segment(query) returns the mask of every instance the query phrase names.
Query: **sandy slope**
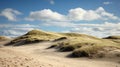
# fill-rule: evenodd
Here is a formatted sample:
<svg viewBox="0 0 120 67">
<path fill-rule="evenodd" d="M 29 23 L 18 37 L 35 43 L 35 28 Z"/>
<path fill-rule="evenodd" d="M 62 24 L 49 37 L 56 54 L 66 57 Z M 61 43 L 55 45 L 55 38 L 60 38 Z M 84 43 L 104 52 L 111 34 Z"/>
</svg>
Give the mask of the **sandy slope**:
<svg viewBox="0 0 120 67">
<path fill-rule="evenodd" d="M 110 59 L 96 59 L 80 58 L 68 58 L 64 57 L 68 54 L 70 53 L 68 52 L 58 52 L 54 49 L 46 49 L 47 47 L 51 45 L 52 44 L 48 42 L 46 43 L 40 43 L 36 44 L 32 45 L 34 44 L 24 46 L 14 47 L 1 47 L 0 50 L 0 67 L 120 67 L 120 59 L 108 60 Z M 1 42 L 0 44 L 2 44 Z"/>
</svg>

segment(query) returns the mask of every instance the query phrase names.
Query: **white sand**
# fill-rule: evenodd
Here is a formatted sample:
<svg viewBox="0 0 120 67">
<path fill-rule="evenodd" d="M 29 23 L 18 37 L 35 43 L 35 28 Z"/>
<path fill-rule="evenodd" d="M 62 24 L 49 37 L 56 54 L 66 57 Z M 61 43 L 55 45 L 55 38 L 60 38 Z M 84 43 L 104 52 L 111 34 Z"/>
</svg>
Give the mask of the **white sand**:
<svg viewBox="0 0 120 67">
<path fill-rule="evenodd" d="M 68 52 L 57 52 L 56 49 L 45 49 L 51 45 L 51 43 L 39 43 L 37 44 L 33 44 L 24 46 L 10 47 L 11 46 L 7 47 L 4 47 L 0 48 L 0 67 L 120 67 L 120 63 L 117 62 L 120 61 L 120 59 L 109 60 L 105 59 L 98 59 L 100 60 L 95 59 L 81 58 L 69 58 L 65 57 L 70 53 Z M 2 44 L 1 42 L 0 44 Z"/>
</svg>

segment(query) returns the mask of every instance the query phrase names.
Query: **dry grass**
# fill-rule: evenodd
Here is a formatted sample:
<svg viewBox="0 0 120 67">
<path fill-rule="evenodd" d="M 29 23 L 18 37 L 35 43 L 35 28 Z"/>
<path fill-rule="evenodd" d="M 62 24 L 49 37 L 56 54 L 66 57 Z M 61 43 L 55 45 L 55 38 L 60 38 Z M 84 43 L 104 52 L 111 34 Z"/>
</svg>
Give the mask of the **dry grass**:
<svg viewBox="0 0 120 67">
<path fill-rule="evenodd" d="M 101 50 L 103 46 L 99 46 L 93 45 L 95 46 L 84 46 L 81 48 L 77 49 L 73 51 L 71 56 L 76 57 L 93 57 L 95 53 L 96 55 L 97 53 L 97 52 Z"/>
<path fill-rule="evenodd" d="M 72 53 L 71 55 L 75 57 L 92 57 L 96 55 L 97 56 L 102 57 L 104 56 L 104 52 L 108 51 L 107 50 L 103 51 L 103 54 L 98 52 L 100 51 L 105 47 L 107 47 L 120 48 L 120 42 L 117 41 L 120 40 L 118 36 L 115 36 L 109 37 L 105 39 L 98 38 L 91 36 L 83 34 L 73 33 L 58 33 L 48 32 L 37 30 L 33 30 L 29 32 L 28 33 L 13 40 L 12 40 L 10 44 L 19 45 L 23 44 L 21 45 L 32 43 L 34 43 L 46 41 L 51 41 L 55 43 L 56 44 L 54 44 L 51 46 L 47 48 L 55 48 L 62 52 L 71 51 Z M 106 48 L 109 49 L 113 49 L 111 48 Z M 114 42 L 113 40 L 114 38 Z M 111 39 L 108 39 L 109 38 Z M 115 42 L 116 41 L 118 42 Z"/>
<path fill-rule="evenodd" d="M 18 43 L 18 42 L 22 42 L 22 43 L 22 45 L 24 41 L 24 44 L 33 43 L 45 41 L 50 41 L 58 38 L 61 37 L 61 36 L 55 33 L 46 32 L 38 30 L 33 30 L 31 31 L 30 31 L 26 34 L 22 36 L 18 37 L 13 40 L 8 44 L 6 45 L 10 45 Z M 21 43 L 20 43 L 20 44 L 21 44 Z"/>
<path fill-rule="evenodd" d="M 56 48 L 57 47 L 58 50 L 64 52 L 68 51 L 72 51 L 71 55 L 69 56 L 76 57 L 104 57 L 106 51 L 108 50 L 102 51 L 105 53 L 100 53 L 99 51 L 100 51 L 105 47 L 107 47 L 120 48 L 120 47 L 119 43 L 114 42 L 110 40 L 103 39 L 90 37 L 88 36 L 89 37 L 85 36 L 80 36 L 82 37 L 72 37 L 64 41 L 60 42 L 58 42 L 55 44 L 53 44 L 57 46 L 54 46 Z M 107 48 L 110 49 L 112 48 Z"/>
<path fill-rule="evenodd" d="M 0 36 L 0 41 L 4 41 L 10 39 L 4 36 Z"/>
<path fill-rule="evenodd" d="M 107 37 L 103 38 L 103 39 L 107 39 L 117 43 L 120 43 L 120 36 L 111 36 Z"/>
</svg>

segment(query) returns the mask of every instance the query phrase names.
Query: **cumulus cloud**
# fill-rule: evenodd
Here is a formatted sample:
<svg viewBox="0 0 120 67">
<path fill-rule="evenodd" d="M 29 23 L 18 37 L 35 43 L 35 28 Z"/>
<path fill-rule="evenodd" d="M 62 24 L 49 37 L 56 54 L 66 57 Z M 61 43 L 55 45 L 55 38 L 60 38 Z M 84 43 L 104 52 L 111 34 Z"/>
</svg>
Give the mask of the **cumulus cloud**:
<svg viewBox="0 0 120 67">
<path fill-rule="evenodd" d="M 2 12 L 1 10 L 0 16 L 4 16 L 6 18 L 11 21 L 17 21 L 17 15 L 21 15 L 22 13 L 16 10 L 9 8 L 4 9 Z"/>
<path fill-rule="evenodd" d="M 102 24 L 77 24 L 70 30 L 68 31 L 71 32 L 76 32 L 81 33 L 90 34 L 94 36 L 103 37 L 111 35 L 119 35 L 120 33 L 120 22 L 117 23 L 105 22 Z"/>
<path fill-rule="evenodd" d="M 102 18 L 103 20 L 107 20 L 111 19 L 114 20 L 118 20 L 119 18 L 112 13 L 110 13 L 106 11 L 105 11 L 103 7 L 99 7 L 96 11 Z"/>
<path fill-rule="evenodd" d="M 113 14 L 106 11 L 105 10 L 103 7 L 100 7 L 94 10 L 86 10 L 82 8 L 78 8 L 70 9 L 68 12 L 68 14 L 64 15 L 57 12 L 53 11 L 49 9 L 46 9 L 38 11 L 34 11 L 30 13 L 29 17 L 27 17 L 27 20 L 31 21 L 35 21 L 36 20 L 41 21 L 42 25 L 46 26 L 50 26 L 65 27 L 69 27 L 69 30 L 65 30 L 68 32 L 76 32 L 81 33 L 90 34 L 94 36 L 98 36 L 101 37 L 111 35 L 118 35 L 120 32 L 119 33 L 120 29 L 120 22 L 115 23 L 111 22 L 105 22 L 101 24 L 90 24 L 92 23 L 87 24 L 76 23 L 74 22 L 79 22 L 84 20 L 85 21 L 101 20 L 107 21 L 108 20 L 119 20 L 119 17 L 118 17 Z"/>
<path fill-rule="evenodd" d="M 101 16 L 98 14 L 96 14 L 98 13 L 93 10 L 87 10 L 80 8 L 74 8 L 76 9 L 71 9 L 69 10 L 69 14 L 68 15 L 69 19 L 72 19 L 74 21 L 87 20 L 95 20 L 100 18 Z"/>
<path fill-rule="evenodd" d="M 115 20 L 120 19 L 118 17 L 113 14 L 106 11 L 105 11 L 103 7 L 100 7 L 95 10 L 86 10 L 81 8 L 77 8 L 69 10 L 69 11 L 68 17 L 71 17 L 69 18 L 75 21 L 85 20 L 89 21 L 94 20 L 106 20 L 110 19 Z"/>
<path fill-rule="evenodd" d="M 7 35 L 10 36 L 8 35 L 12 36 L 16 36 L 23 35 L 23 32 L 12 30 L 5 30 L 3 31 L 2 31 L 4 35 Z"/>
<path fill-rule="evenodd" d="M 72 20 L 83 20 L 84 16 L 83 18 L 84 14 L 88 11 L 83 10 L 85 9 L 80 8 L 76 8 L 74 9 L 70 9 L 69 12 L 68 17 Z"/>
<path fill-rule="evenodd" d="M 39 29 L 39 25 L 37 26 L 38 25 L 25 24 L 15 24 L 17 25 L 11 24 L 1 24 L 0 27 L 1 31 L 0 29 L 0 35 L 6 36 L 13 37 L 19 36 L 24 34 L 31 30 L 35 29 Z"/>
<path fill-rule="evenodd" d="M 45 9 L 43 10 L 30 12 L 30 14 L 28 18 L 25 19 L 27 20 L 34 21 L 35 20 L 48 21 L 65 21 L 65 16 L 59 13 L 53 11 L 49 9 Z"/>
<path fill-rule="evenodd" d="M 106 11 L 105 10 L 103 7 L 100 7 L 95 10 L 86 10 L 82 8 L 78 8 L 72 9 L 69 10 L 67 15 L 64 15 L 57 12 L 53 11 L 49 9 L 46 9 L 38 11 L 34 11 L 30 13 L 29 17 L 25 18 L 28 20 L 33 21 L 35 20 L 46 21 L 48 22 L 49 21 L 54 21 L 52 22 L 57 21 L 65 21 L 63 22 L 68 21 L 72 22 L 75 21 L 79 21 L 83 20 L 87 21 L 100 20 L 118 20 L 119 18 L 113 14 Z"/>
<path fill-rule="evenodd" d="M 87 34 L 99 37 L 103 37 L 111 35 L 120 35 L 120 22 L 112 23 L 114 22 L 106 22 L 99 24 L 90 24 L 86 23 L 82 24 L 82 23 L 77 24 L 79 23 L 75 24 L 77 23 L 72 23 L 68 24 L 68 22 L 48 22 L 46 26 L 54 26 L 55 28 L 55 26 L 59 27 L 57 26 L 62 27 L 66 27 L 69 29 L 65 30 L 62 31 L 66 32 L 74 32 Z M 1 24 L 0 27 L 0 35 L 8 36 L 13 37 L 19 36 L 24 34 L 31 30 L 36 29 L 40 29 L 40 25 L 23 24 L 15 24 L 17 25 L 9 24 Z M 64 23 L 63 25 L 60 23 Z"/>
<path fill-rule="evenodd" d="M 103 4 L 108 5 L 113 3 L 111 2 L 106 1 L 108 2 L 103 2 Z"/>
</svg>

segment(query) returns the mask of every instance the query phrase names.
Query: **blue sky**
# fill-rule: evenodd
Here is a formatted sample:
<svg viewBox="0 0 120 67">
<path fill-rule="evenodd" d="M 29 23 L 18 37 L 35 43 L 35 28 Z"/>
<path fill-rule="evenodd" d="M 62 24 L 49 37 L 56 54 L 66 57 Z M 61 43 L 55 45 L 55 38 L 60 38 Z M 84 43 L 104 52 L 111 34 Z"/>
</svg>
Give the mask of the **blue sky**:
<svg viewBox="0 0 120 67">
<path fill-rule="evenodd" d="M 46 31 L 63 32 L 75 32 L 89 34 L 94 36 L 103 37 L 111 35 L 119 35 L 120 33 L 120 7 L 119 9 L 120 4 L 120 0 L 0 0 L 0 35 L 8 36 L 12 37 L 17 36 L 19 36 L 26 33 L 27 32 L 34 29 L 41 29 Z"/>
</svg>

